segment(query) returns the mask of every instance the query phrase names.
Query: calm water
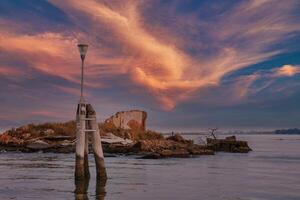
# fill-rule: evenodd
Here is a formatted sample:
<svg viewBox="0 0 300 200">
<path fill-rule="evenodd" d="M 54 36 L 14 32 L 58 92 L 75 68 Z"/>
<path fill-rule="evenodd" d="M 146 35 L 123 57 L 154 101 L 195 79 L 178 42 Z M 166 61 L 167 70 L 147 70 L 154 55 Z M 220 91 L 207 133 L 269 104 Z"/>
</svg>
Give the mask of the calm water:
<svg viewBox="0 0 300 200">
<path fill-rule="evenodd" d="M 254 151 L 248 154 L 239 154 L 219 153 L 214 156 L 202 156 L 197 158 L 187 159 L 143 160 L 125 157 L 105 158 L 109 177 L 106 187 L 101 189 L 103 197 L 104 189 L 106 193 L 104 200 L 151 200 L 155 199 L 196 200 L 202 199 L 213 200 L 300 200 L 300 136 L 266 135 L 244 135 L 237 138 L 248 140 Z M 13 199 L 75 199 L 73 175 L 74 167 L 74 154 L 44 154 L 0 153 L 0 200 Z M 96 182 L 93 178 L 95 173 L 94 163 L 91 156 L 91 178 L 87 195 L 89 199 L 96 199 Z"/>
</svg>

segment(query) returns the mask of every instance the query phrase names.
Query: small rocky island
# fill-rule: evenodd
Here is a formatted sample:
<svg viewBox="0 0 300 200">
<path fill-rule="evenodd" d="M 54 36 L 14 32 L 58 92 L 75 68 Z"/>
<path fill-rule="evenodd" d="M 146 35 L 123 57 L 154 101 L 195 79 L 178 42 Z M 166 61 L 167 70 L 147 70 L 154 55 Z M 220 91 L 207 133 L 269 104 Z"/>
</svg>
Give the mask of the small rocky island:
<svg viewBox="0 0 300 200">
<path fill-rule="evenodd" d="M 190 157 L 200 155 L 214 155 L 215 152 L 222 151 L 236 153 L 247 153 L 251 150 L 246 141 L 238 141 L 235 136 L 228 137 L 224 139 L 211 138 L 207 138 L 206 144 L 200 145 L 184 138 L 179 134 L 175 134 L 171 136 L 167 137 L 160 133 L 146 129 L 146 125 L 147 113 L 143 111 L 135 110 L 118 112 L 102 123 L 99 124 L 100 131 L 104 153 L 108 156 L 123 155 L 134 155 L 138 158 L 151 159 L 174 157 Z M 76 143 L 75 133 L 76 125 L 74 121 L 63 123 L 30 124 L 9 130 L 0 135 L 0 151 L 37 152 L 72 153 L 75 152 L 75 141 Z"/>
</svg>

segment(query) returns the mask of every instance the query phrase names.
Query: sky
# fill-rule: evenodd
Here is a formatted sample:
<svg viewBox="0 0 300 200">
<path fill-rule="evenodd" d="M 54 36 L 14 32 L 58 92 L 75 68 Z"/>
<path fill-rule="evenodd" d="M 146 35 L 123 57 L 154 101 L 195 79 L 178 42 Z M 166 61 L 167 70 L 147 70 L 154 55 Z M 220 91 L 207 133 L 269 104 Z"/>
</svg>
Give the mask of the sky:
<svg viewBox="0 0 300 200">
<path fill-rule="evenodd" d="M 80 59 L 77 43 L 88 43 L 89 47 L 85 63 L 85 82 L 84 92 L 86 100 L 95 107 L 99 121 L 103 121 L 117 111 L 136 109 L 148 111 L 147 128 L 162 131 L 199 131 L 214 127 L 225 130 L 255 130 L 300 127 L 300 0 L 294 0 L 164 0 L 46 0 L 0 0 L 0 130 L 29 123 L 56 122 L 66 121 L 74 119 L 80 92 Z"/>
</svg>

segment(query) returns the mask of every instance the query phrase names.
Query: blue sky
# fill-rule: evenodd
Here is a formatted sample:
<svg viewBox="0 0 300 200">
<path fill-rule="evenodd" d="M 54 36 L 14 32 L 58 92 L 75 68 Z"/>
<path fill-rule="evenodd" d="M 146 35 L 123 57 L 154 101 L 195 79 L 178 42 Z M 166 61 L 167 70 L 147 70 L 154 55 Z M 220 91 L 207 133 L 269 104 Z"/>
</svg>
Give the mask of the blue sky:
<svg viewBox="0 0 300 200">
<path fill-rule="evenodd" d="M 81 42 L 88 43 L 89 48 L 86 60 L 86 74 L 85 91 L 86 99 L 94 105 L 100 122 L 119 110 L 141 109 L 148 112 L 148 128 L 166 131 L 195 131 L 215 127 L 225 130 L 230 129 L 269 129 L 293 127 L 300 127 L 300 17 L 299 12 L 300 2 L 296 0 L 247 0 L 243 1 L 231 0 L 226 1 L 192 0 L 183 1 L 175 0 L 151 0 L 105 1 L 89 0 L 85 1 L 69 0 L 62 1 L 56 0 L 1 0 L 0 5 L 0 68 L 0 127 L 3 129 L 28 123 L 36 123 L 50 121 L 67 121 L 74 118 L 80 90 L 80 60 L 76 45 Z"/>
</svg>

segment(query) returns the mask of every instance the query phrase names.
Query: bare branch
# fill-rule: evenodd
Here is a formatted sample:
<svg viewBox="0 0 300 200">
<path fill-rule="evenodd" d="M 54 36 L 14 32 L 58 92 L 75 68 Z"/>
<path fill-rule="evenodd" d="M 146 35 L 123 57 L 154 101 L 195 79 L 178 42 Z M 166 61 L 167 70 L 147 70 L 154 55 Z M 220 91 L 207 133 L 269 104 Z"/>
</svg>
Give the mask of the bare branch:
<svg viewBox="0 0 300 200">
<path fill-rule="evenodd" d="M 209 129 L 210 131 L 211 136 L 212 135 L 214 139 L 217 139 L 214 133 L 214 132 L 218 130 L 218 128 L 211 128 Z"/>
</svg>

